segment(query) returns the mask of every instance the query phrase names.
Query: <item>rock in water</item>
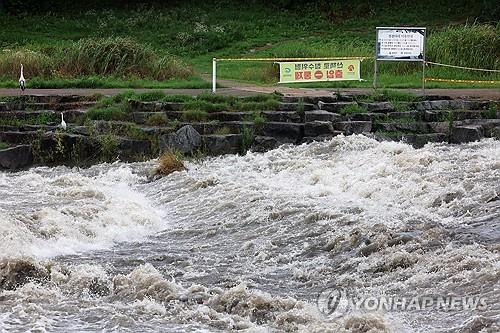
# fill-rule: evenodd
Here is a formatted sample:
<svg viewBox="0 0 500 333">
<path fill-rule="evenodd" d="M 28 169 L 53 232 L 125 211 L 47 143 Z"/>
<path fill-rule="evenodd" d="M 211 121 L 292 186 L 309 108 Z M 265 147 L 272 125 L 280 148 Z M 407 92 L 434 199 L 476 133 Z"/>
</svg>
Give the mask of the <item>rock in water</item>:
<svg viewBox="0 0 500 333">
<path fill-rule="evenodd" d="M 17 169 L 25 167 L 31 165 L 33 161 L 33 156 L 32 151 L 30 145 L 22 145 L 2 150 L 0 150 L 0 168 L 11 169 Z"/>
<path fill-rule="evenodd" d="M 174 133 L 167 134 L 160 137 L 160 148 L 162 152 L 169 149 L 178 150 L 184 153 L 192 153 L 196 149 L 200 147 L 202 142 L 202 137 L 191 125 L 187 125 L 182 127 Z"/>
</svg>

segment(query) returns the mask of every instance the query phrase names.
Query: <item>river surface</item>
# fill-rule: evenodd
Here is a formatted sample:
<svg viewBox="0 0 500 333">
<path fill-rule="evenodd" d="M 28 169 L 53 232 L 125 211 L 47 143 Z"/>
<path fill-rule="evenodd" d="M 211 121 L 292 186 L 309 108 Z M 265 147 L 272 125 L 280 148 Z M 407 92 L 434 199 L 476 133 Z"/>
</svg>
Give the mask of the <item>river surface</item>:
<svg viewBox="0 0 500 333">
<path fill-rule="evenodd" d="M 154 180 L 149 175 L 157 162 L 100 164 L 87 169 L 60 167 L 41 167 L 15 173 L 0 172 L 0 332 L 362 332 L 499 332 L 500 328 L 500 141 L 489 140 L 463 145 L 431 144 L 417 150 L 404 143 L 379 142 L 363 136 L 339 136 L 330 141 L 277 149 L 269 152 L 211 158 L 186 163 L 188 170 Z M 351 306 L 325 307 L 324 293 L 346 297 L 421 297 L 425 295 L 481 298 L 481 308 L 355 308 Z"/>
</svg>

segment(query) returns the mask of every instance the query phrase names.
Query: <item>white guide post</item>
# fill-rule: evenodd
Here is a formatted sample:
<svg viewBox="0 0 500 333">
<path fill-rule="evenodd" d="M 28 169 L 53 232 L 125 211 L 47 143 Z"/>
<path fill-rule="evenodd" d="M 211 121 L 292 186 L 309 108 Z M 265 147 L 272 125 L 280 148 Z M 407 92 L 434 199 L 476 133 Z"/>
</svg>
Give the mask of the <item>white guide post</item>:
<svg viewBox="0 0 500 333">
<path fill-rule="evenodd" d="M 212 69 L 212 93 L 216 93 L 216 69 L 217 59 L 215 58 L 213 58 Z"/>
</svg>

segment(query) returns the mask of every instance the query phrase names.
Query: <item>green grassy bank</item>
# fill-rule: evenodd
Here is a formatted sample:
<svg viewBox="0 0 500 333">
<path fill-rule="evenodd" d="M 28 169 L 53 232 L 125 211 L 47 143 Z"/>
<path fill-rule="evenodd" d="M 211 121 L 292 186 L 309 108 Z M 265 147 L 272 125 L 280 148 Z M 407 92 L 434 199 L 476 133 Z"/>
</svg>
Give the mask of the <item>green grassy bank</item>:
<svg viewBox="0 0 500 333">
<path fill-rule="evenodd" d="M 348 2 L 309 1 L 299 3 L 295 1 L 279 1 L 269 4 L 259 1 L 240 3 L 229 1 L 190 1 L 149 4 L 134 4 L 130 1 L 126 7 L 110 5 L 110 0 L 101 5 L 73 8 L 61 6 L 65 10 L 21 11 L 4 10 L 0 15 L 0 87 L 16 87 L 19 63 L 24 62 L 28 86 L 34 88 L 90 87 L 151 88 L 207 88 L 211 85 L 200 77 L 211 72 L 211 59 L 227 57 L 300 57 L 373 56 L 376 26 L 424 26 L 428 28 L 427 55 L 430 61 L 479 68 L 500 69 L 500 29 L 495 1 L 479 1 L 472 5 L 466 1 L 457 1 L 451 8 L 446 1 L 395 2 L 391 1 L 352 1 Z M 218 78 L 272 85 L 277 82 L 277 66 L 271 63 L 237 62 L 228 63 L 220 62 L 218 69 Z M 383 62 L 379 68 L 379 82 L 382 87 L 400 88 L 421 86 L 421 64 Z M 428 77 L 470 80 L 500 80 L 500 73 L 487 73 L 431 66 L 426 69 Z M 314 84 L 320 87 L 346 87 L 371 86 L 374 60 L 368 59 L 362 63 L 362 77 L 367 81 Z M 465 84 L 429 82 L 427 87 L 500 87 L 500 84 Z"/>
</svg>

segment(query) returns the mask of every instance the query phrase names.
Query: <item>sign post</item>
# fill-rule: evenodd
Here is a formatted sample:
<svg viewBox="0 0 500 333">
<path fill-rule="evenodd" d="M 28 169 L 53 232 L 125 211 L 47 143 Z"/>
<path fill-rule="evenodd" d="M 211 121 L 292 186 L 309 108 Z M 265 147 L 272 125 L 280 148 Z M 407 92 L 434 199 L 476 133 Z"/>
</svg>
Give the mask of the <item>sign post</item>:
<svg viewBox="0 0 500 333">
<path fill-rule="evenodd" d="M 377 86 L 377 61 L 413 61 L 422 62 L 422 90 L 425 95 L 425 50 L 426 28 L 422 27 L 376 27 L 376 54 L 374 68 L 374 80 L 373 85 L 376 90 Z"/>
</svg>

